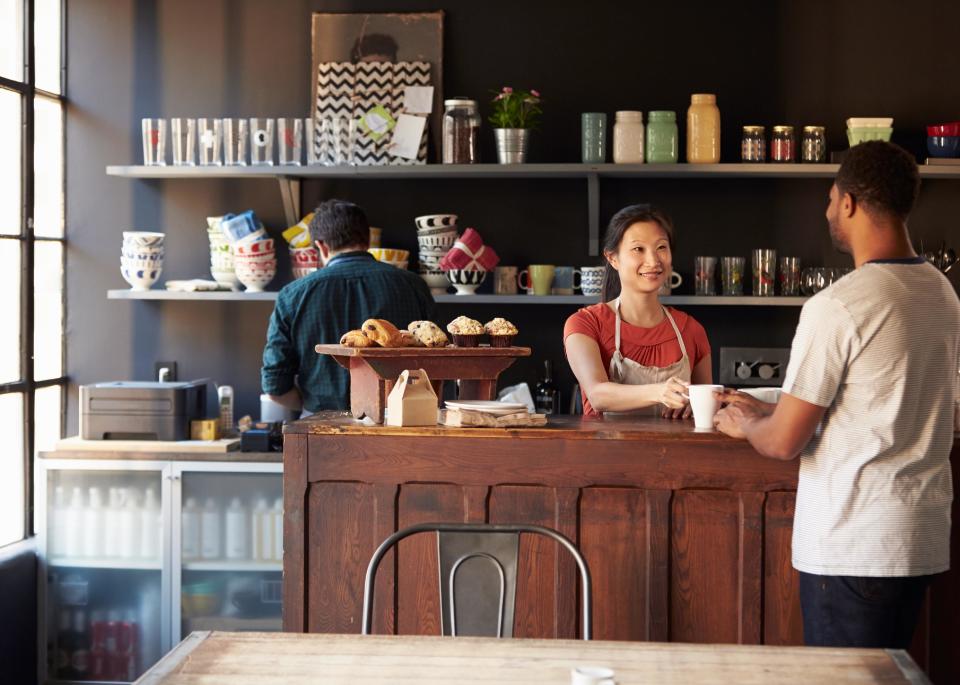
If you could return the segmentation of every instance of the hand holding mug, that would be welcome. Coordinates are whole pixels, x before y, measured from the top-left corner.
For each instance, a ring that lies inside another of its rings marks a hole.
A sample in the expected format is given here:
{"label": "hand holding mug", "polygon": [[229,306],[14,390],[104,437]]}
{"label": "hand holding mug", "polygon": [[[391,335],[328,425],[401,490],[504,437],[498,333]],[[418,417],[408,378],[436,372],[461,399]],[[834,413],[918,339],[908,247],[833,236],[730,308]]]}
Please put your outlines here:
{"label": "hand holding mug", "polygon": [[688,383],[677,377],[672,377],[658,387],[658,401],[670,409],[681,410],[688,406],[688,402],[687,389]]}

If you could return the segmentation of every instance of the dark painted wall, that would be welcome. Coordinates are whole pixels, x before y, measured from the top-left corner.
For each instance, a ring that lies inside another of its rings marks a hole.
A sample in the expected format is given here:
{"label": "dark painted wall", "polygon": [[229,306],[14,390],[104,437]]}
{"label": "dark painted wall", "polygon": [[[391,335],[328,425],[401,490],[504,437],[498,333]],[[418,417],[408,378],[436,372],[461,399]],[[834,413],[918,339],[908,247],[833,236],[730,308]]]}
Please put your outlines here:
{"label": "dark painted wall", "polygon": [[[546,115],[532,147],[534,161],[577,161],[581,110],[674,109],[682,118],[692,92],[717,92],[722,115],[724,160],[736,160],[742,124],[823,124],[833,149],[845,147],[843,128],[847,116],[888,115],[896,117],[894,139],[920,154],[924,124],[960,119],[960,92],[954,86],[960,63],[955,44],[960,4],[930,1],[749,2],[583,3],[578,10],[557,2],[348,2],[233,0],[103,0],[68,4],[68,331],[68,370],[75,384],[117,378],[150,378],[155,359],[178,360],[181,378],[208,376],[236,386],[240,413],[258,413],[258,369],[270,304],[107,302],[106,289],[125,287],[116,266],[122,229],[164,230],[169,234],[164,278],[203,277],[208,262],[203,217],[252,206],[275,233],[284,227],[278,189],[270,181],[135,181],[105,177],[104,166],[140,162],[139,119],[146,116],[301,116],[309,112],[310,12],[445,10],[444,92],[481,98],[505,84],[542,90]],[[385,228],[385,245],[415,250],[414,215],[452,211],[480,230],[508,264],[587,264],[585,183],[572,181],[440,181],[418,183],[381,181],[304,183],[304,206],[333,195],[354,199],[368,209],[372,223]],[[812,265],[843,265],[845,257],[832,253],[823,217],[829,180],[746,180],[657,181],[619,180],[602,183],[602,221],[625,203],[652,200],[673,214],[679,235],[675,266],[688,280],[680,292],[689,292],[694,254],[747,254],[750,248],[773,246]],[[789,346],[798,308],[692,308],[706,327],[717,357],[721,345]],[[521,326],[521,342],[534,346],[534,359],[554,358],[565,393],[572,378],[562,359],[560,331],[573,306],[496,306],[442,305],[440,324],[463,312],[482,320],[501,314]],[[927,181],[911,229],[929,245],[945,239],[958,243],[959,184]],[[537,365],[533,359],[511,368],[505,381],[535,380]],[[69,432],[78,429],[75,387],[69,403]],[[484,128],[484,157],[493,160],[492,132]],[[283,261],[276,285],[288,279],[288,265]]]}
{"label": "dark painted wall", "polygon": [[31,543],[18,543],[15,547],[23,551],[10,553],[9,549],[0,551],[0,618],[0,672],[0,681],[7,685],[26,685],[37,682],[37,588],[39,583],[37,558]]}

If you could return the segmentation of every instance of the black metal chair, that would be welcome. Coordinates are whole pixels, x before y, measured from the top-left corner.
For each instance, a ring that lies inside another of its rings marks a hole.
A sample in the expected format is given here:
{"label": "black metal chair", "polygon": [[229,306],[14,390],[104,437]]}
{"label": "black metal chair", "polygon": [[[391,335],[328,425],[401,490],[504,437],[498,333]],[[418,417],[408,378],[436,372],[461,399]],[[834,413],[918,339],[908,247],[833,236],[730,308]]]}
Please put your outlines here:
{"label": "black metal chair", "polygon": [[365,577],[362,625],[362,635],[370,634],[372,622],[374,585],[378,568],[383,556],[398,542],[417,533],[436,532],[437,539],[443,635],[454,636],[460,635],[512,637],[515,605],[517,561],[520,533],[541,535],[552,539],[565,548],[573,557],[579,569],[582,583],[582,638],[591,639],[591,581],[587,564],[574,544],[562,534],[546,527],[518,524],[465,524],[423,523],[406,528],[388,536],[372,555]]}

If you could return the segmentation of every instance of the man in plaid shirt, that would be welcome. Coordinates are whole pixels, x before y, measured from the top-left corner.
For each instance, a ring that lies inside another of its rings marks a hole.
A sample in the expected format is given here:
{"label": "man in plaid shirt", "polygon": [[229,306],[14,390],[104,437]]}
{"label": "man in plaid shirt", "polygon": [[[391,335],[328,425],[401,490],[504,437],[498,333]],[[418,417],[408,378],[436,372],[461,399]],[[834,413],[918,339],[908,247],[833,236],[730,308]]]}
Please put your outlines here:
{"label": "man in plaid shirt", "polygon": [[377,261],[368,253],[369,225],[365,214],[359,206],[342,200],[328,200],[318,205],[309,228],[320,254],[321,269],[284,287],[279,293],[269,325],[261,372],[262,390],[273,400],[291,409],[312,412],[328,409],[349,410],[349,374],[329,356],[316,354],[315,344],[338,342],[343,333],[358,328],[368,318],[386,319],[403,329],[412,320],[433,320],[434,301],[424,281],[414,273]]}

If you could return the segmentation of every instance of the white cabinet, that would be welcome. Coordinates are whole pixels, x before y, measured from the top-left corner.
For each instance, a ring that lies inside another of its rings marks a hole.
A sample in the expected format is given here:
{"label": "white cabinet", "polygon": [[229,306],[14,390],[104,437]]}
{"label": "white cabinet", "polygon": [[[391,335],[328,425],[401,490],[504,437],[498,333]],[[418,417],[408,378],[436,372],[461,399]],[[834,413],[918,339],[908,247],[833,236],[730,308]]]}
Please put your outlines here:
{"label": "white cabinet", "polygon": [[282,463],[270,462],[211,462],[165,458],[147,461],[117,458],[59,459],[55,451],[38,460],[37,524],[41,562],[47,581],[41,588],[41,665],[43,681],[133,681],[192,630],[281,630],[282,505]]}

